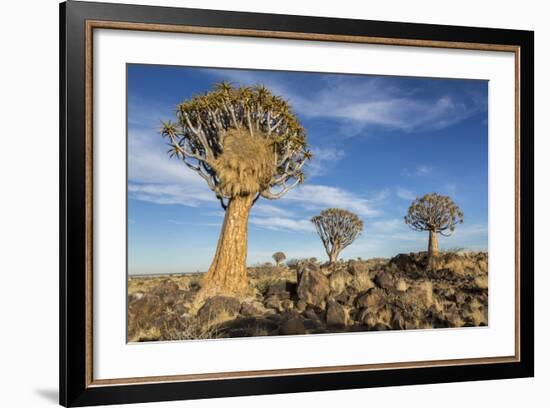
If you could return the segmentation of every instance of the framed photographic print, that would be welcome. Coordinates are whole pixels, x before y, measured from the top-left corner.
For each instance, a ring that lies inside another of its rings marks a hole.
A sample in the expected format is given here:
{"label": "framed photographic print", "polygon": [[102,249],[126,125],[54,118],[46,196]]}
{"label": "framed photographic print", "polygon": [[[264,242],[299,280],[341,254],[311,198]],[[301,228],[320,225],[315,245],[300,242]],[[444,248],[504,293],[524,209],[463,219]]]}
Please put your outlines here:
{"label": "framed photographic print", "polygon": [[60,404],[78,406],[522,377],[534,376],[533,269],[533,152],[534,32],[523,31],[67,1],[61,5],[61,101]]}

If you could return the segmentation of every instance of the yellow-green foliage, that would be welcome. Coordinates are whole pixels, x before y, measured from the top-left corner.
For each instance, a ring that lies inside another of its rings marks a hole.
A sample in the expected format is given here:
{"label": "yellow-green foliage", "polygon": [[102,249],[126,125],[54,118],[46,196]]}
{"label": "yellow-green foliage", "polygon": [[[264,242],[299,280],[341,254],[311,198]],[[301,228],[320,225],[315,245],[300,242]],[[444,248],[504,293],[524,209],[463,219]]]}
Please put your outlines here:
{"label": "yellow-green foliage", "polygon": [[167,139],[170,146],[170,155],[181,160],[204,179],[220,200],[227,199],[240,195],[259,194],[266,198],[273,199],[278,198],[304,180],[303,166],[312,156],[307,145],[305,131],[285,100],[261,86],[235,88],[226,82],[222,82],[209,92],[195,96],[179,104],[176,110],[176,121],[162,122],[161,135]]}
{"label": "yellow-green foliage", "polygon": [[404,219],[406,224],[412,229],[416,231],[432,231],[444,235],[447,230],[449,234],[453,232],[456,225],[463,223],[464,215],[460,209],[449,196],[440,195],[436,193],[431,193],[417,198],[412,202]]}

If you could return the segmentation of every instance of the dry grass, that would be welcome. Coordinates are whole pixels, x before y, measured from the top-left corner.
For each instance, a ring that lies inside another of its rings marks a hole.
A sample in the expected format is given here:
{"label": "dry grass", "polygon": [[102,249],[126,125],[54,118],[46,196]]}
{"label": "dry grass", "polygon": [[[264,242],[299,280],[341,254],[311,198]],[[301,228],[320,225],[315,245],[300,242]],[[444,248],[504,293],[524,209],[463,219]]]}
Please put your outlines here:
{"label": "dry grass", "polygon": [[194,287],[198,287],[200,284],[201,274],[180,274],[176,275],[159,275],[137,276],[128,276],[128,285],[127,287],[129,296],[139,292],[148,292],[157,287],[165,280],[169,279],[177,284],[180,290],[187,291]]}
{"label": "dry grass", "polygon": [[224,147],[223,153],[216,159],[210,161],[220,180],[220,191],[226,196],[232,197],[244,195],[254,194],[268,187],[275,170],[273,147],[269,144],[269,139],[260,135],[252,136],[247,130],[231,130],[226,134],[222,143]]}

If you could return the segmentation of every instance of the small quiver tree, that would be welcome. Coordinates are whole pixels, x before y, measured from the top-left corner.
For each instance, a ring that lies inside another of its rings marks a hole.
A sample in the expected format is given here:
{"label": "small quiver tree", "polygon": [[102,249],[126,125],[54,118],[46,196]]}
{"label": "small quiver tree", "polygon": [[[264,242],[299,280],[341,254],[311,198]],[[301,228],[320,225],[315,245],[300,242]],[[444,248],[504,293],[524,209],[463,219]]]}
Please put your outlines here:
{"label": "small quiver tree", "polygon": [[428,256],[430,260],[438,255],[438,240],[437,235],[449,236],[454,232],[456,225],[463,223],[463,213],[450,197],[432,193],[417,198],[412,202],[404,219],[406,224],[412,229],[416,231],[429,231]]}
{"label": "small quiver tree", "polygon": [[330,208],[322,211],[319,215],[312,218],[311,220],[315,225],[317,231],[322,241],[329,259],[330,263],[335,263],[341,251],[352,243],[363,230],[363,223],[358,216],[346,210],[334,208]]}
{"label": "small quiver tree", "polygon": [[187,167],[202,177],[215,195],[225,211],[225,215],[214,258],[202,282],[203,293],[238,293],[247,290],[246,256],[247,252],[248,218],[251,207],[261,197],[272,200],[279,198],[304,180],[302,168],[311,155],[307,147],[305,131],[285,101],[262,86],[233,88],[229,83],[219,83],[211,92],[195,96],[177,106],[175,122],[163,123],[161,133],[168,141],[171,156],[181,160]]}
{"label": "small quiver tree", "polygon": [[280,252],[275,252],[272,256],[272,257],[276,263],[277,266],[281,266],[279,265],[286,259],[286,255],[282,252],[278,251]]}

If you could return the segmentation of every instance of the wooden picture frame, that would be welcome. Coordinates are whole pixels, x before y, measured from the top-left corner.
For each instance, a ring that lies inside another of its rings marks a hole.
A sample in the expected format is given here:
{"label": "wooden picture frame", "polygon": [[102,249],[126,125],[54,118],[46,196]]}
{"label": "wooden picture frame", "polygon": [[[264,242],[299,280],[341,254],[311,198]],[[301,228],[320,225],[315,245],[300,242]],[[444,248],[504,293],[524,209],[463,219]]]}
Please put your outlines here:
{"label": "wooden picture frame", "polygon": [[[60,403],[65,406],[79,406],[313,391],[525,377],[534,376],[534,66],[534,32],[525,31],[281,15],[67,1],[60,5],[60,252]],[[93,31],[102,28],[125,30],[254,37],[371,44],[512,52],[515,56],[516,71],[515,124],[515,207],[516,211],[515,298],[515,354],[510,356],[379,364],[313,367],[273,370],[96,380],[93,375],[93,329],[92,325],[93,287],[93,181],[92,177],[93,155],[93,85],[92,81]]]}

